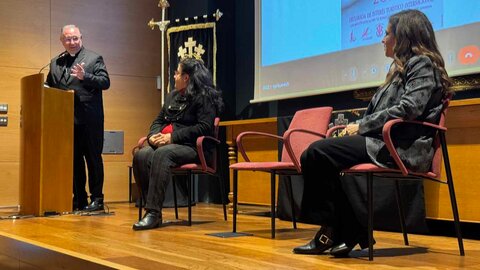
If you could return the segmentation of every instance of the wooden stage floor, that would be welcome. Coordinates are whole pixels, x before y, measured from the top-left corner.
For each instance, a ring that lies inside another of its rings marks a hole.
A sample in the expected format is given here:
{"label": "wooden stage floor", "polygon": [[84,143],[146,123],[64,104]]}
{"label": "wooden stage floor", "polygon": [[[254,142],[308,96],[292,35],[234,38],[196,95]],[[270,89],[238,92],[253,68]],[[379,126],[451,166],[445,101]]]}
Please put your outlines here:
{"label": "wooden stage floor", "polygon": [[[251,233],[254,235],[231,238],[220,238],[205,234],[231,231],[232,225],[231,214],[228,221],[223,221],[221,205],[199,204],[193,208],[193,225],[189,228],[185,222],[174,220],[173,209],[164,209],[164,226],[155,230],[134,232],[131,228],[137,217],[138,211],[131,203],[108,204],[115,214],[108,216],[89,216],[69,215],[50,217],[0,220],[0,269],[197,269],[395,269],[399,268],[412,269],[480,269],[480,241],[464,239],[466,257],[459,256],[456,238],[437,236],[409,235],[410,246],[404,246],[401,233],[375,231],[374,235],[377,242],[374,261],[369,262],[365,251],[353,251],[353,258],[336,259],[328,255],[297,255],[292,253],[292,248],[305,243],[315,234],[317,227],[306,224],[298,224],[298,229],[293,231],[291,222],[277,220],[277,239],[270,239],[270,220],[266,217],[251,215],[239,215],[237,227],[239,232]],[[186,208],[180,208],[180,218],[186,218]]]}

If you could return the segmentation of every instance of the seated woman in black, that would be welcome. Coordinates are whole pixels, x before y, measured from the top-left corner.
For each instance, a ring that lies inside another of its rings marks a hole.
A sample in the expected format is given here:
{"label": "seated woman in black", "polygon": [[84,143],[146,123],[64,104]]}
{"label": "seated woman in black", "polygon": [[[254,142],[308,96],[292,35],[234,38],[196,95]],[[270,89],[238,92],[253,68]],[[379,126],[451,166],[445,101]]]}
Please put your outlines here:
{"label": "seated woman in black", "polygon": [[214,86],[211,74],[201,61],[189,58],[181,60],[175,73],[175,90],[169,93],[162,109],[152,124],[148,136],[148,145],[136,152],[133,159],[133,170],[135,178],[140,184],[143,192],[146,196],[146,213],[143,219],[133,225],[133,230],[145,230],[155,228],[162,224],[162,207],[165,197],[166,188],[171,178],[169,169],[187,163],[199,162],[197,151],[195,146],[197,137],[205,135],[212,136],[214,120],[224,106],[219,92]]}
{"label": "seated woman in black", "polygon": [[[381,134],[384,124],[389,120],[397,118],[438,123],[442,106],[442,100],[447,96],[447,90],[451,83],[444,66],[444,62],[438,48],[431,23],[423,13],[417,10],[406,10],[390,16],[383,43],[386,57],[393,58],[393,62],[384,82],[373,97],[362,120],[358,124],[348,125],[345,130],[346,136],[321,140],[311,144],[301,157],[301,163],[305,184],[302,206],[302,214],[322,225],[312,240],[305,245],[294,248],[293,252],[300,254],[321,254],[330,249],[330,254],[337,256],[346,256],[358,243],[363,248],[368,247],[367,230],[359,222],[339,181],[339,172],[356,164],[372,162],[383,167],[395,167],[394,163],[387,150]],[[433,156],[432,142],[435,132],[405,124],[392,131],[392,137],[401,158],[409,169],[423,173],[429,169]]]}

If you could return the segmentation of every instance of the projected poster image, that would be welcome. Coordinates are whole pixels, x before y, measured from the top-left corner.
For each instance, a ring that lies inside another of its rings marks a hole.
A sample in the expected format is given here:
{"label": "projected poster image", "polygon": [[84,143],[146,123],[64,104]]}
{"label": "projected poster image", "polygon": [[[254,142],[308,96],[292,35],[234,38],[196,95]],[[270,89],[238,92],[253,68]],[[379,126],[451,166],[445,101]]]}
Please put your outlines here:
{"label": "projected poster image", "polygon": [[443,28],[442,18],[444,13],[443,10],[443,0],[419,0],[415,1],[409,0],[342,0],[341,14],[342,36],[342,49],[346,49],[378,43],[380,43],[385,33],[386,28],[388,24],[388,18],[393,14],[406,9],[417,9],[425,13],[431,22],[435,31]]}
{"label": "projected poster image", "polygon": [[418,9],[427,15],[431,21],[435,31],[440,50],[444,58],[448,73],[452,76],[480,73],[480,0],[352,0],[332,1],[302,0],[301,6],[297,0],[256,0],[255,33],[255,89],[253,102],[258,102],[299,97],[344,91],[378,86],[383,82],[393,60],[385,57],[382,43],[389,17],[393,14],[405,9]]}

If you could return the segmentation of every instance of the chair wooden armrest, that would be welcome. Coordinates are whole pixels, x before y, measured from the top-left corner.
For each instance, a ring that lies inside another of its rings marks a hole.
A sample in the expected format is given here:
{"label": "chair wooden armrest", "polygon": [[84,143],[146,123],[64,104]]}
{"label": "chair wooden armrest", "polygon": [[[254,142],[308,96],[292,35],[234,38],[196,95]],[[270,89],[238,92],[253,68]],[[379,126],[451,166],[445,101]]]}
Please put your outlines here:
{"label": "chair wooden armrest", "polygon": [[236,142],[238,153],[239,151],[246,162],[250,162],[250,159],[249,159],[243,146],[243,138],[249,136],[256,136],[273,138],[278,139],[278,140],[283,142],[283,137],[276,135],[268,133],[251,131],[247,131],[239,134],[236,139]]}
{"label": "chair wooden armrest", "polygon": [[144,143],[145,143],[147,139],[146,135],[145,137],[141,137],[137,143],[137,144],[132,150],[132,157],[136,152],[137,151],[144,147]]}

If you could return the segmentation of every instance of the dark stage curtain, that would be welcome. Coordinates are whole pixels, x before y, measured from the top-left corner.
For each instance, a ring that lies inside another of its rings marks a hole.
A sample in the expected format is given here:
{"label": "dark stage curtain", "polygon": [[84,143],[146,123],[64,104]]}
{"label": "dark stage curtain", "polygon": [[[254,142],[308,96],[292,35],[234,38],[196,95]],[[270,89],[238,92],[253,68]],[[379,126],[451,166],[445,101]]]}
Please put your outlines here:
{"label": "dark stage curtain", "polygon": [[[379,230],[396,231],[401,231],[399,218],[395,196],[395,183],[390,179],[375,177],[373,186],[374,190],[374,228]],[[409,233],[426,233],[428,230],[425,221],[425,210],[423,186],[423,182],[417,181],[402,180],[400,183],[400,189],[404,206],[407,229]],[[361,175],[346,175],[341,177],[342,185],[349,199],[360,222],[367,226],[366,189],[366,177]],[[286,187],[285,178],[289,176],[280,176],[278,187],[277,217],[284,220],[291,220],[291,209]],[[302,176],[291,176],[292,181],[294,202],[296,217],[301,222],[316,224],[315,220],[300,220],[301,205],[304,185],[304,181]],[[293,117],[279,117],[277,122],[278,134],[282,134],[287,130],[292,118]],[[343,113],[340,119],[351,119],[359,116],[358,111],[351,115],[347,113]],[[331,118],[339,121],[338,114],[334,113]],[[281,156],[282,145],[279,144],[279,159]],[[318,193],[320,197],[322,192],[320,189]],[[321,172],[319,172],[319,177],[321,176]]]}

